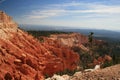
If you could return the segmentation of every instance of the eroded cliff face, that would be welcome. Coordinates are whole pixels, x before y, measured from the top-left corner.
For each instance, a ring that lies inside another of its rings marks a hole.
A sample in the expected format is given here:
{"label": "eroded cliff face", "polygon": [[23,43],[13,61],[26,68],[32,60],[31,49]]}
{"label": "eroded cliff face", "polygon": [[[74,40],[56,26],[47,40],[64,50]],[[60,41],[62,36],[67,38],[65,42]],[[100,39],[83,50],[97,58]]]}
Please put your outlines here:
{"label": "eroded cliff face", "polygon": [[88,56],[92,57],[97,55],[99,55],[99,56],[95,57],[94,58],[91,63],[89,63],[90,61],[89,60],[91,59],[85,59],[85,56],[82,56],[80,59],[84,61],[89,61],[87,64],[86,65],[90,67],[92,67],[96,65],[103,64],[107,62],[109,62],[113,59],[108,54],[104,53],[104,56],[101,56],[100,57],[99,52],[96,53],[94,50],[96,49],[100,49],[99,45],[100,46],[102,46],[106,45],[106,42],[105,41],[93,39],[93,45],[94,45],[93,47],[93,52],[90,48],[90,45],[88,41],[88,37],[84,35],[77,33],[72,33],[68,34],[57,34],[51,35],[48,37],[41,37],[39,38],[43,38],[44,41],[43,44],[47,44],[53,46],[58,47],[60,48],[64,46],[67,47],[81,55],[82,55],[82,51],[84,51],[87,55],[87,53],[91,54]]}
{"label": "eroded cliff face", "polygon": [[88,38],[85,36],[81,34],[77,33],[74,33],[70,34],[62,34],[56,35],[52,35],[49,37],[53,40],[57,40],[59,43],[59,44],[70,47],[75,46],[77,46],[83,44],[88,43]]}
{"label": "eroded cliff face", "polygon": [[[87,46],[89,42],[88,41],[88,37],[84,35],[77,33],[72,33],[68,34],[58,34],[50,35],[50,37],[43,37],[44,41],[44,43],[49,43],[47,44],[56,46],[56,44],[60,46],[64,46],[70,48],[71,49],[72,48],[76,48],[74,47],[80,48],[80,49],[85,51],[88,52],[89,51],[89,47],[86,47],[83,45],[87,44]],[[94,42],[96,41],[98,40],[94,40]]]}
{"label": "eroded cliff face", "polygon": [[12,18],[4,13],[5,12],[0,11],[0,38],[6,40],[8,39],[13,35],[8,33],[17,32],[17,27],[18,27],[16,23],[12,20]]}
{"label": "eroded cliff face", "polygon": [[20,80],[44,80],[44,75],[51,75],[57,72],[62,71],[66,69],[73,70],[77,67],[77,63],[79,62],[79,57],[76,53],[65,47],[58,47],[50,45],[46,43],[42,44],[36,39],[32,36],[25,32],[19,29],[18,28],[17,24],[7,15],[4,12],[0,11],[0,80],[6,79],[5,80],[9,79]]}
{"label": "eroded cliff face", "polygon": [[[78,33],[71,33],[69,34],[53,34],[49,36],[51,37],[41,37],[45,40],[43,41],[49,44],[49,45],[58,44],[60,46],[65,46],[70,48],[74,47],[72,48],[77,47],[83,50],[88,52],[89,50],[89,44],[88,37],[82,34]],[[102,40],[99,40],[93,39],[93,43],[99,45],[104,45],[106,42]]]}

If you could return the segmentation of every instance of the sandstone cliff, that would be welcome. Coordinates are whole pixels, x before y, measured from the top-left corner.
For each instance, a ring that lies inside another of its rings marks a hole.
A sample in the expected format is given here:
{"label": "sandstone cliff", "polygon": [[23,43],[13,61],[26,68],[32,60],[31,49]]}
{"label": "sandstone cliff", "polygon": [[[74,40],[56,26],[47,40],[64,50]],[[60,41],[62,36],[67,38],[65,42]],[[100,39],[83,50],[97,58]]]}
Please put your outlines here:
{"label": "sandstone cliff", "polygon": [[57,40],[59,43],[59,44],[70,47],[79,45],[83,44],[88,43],[88,38],[85,36],[81,34],[77,33],[73,33],[71,34],[62,34],[56,35],[52,35],[49,37],[53,40]]}
{"label": "sandstone cliff", "polygon": [[77,47],[83,50],[88,52],[89,50],[89,48],[85,47],[84,44],[88,44],[88,37],[87,37],[84,35],[77,33],[72,33],[68,34],[54,34],[49,36],[51,37],[41,37],[44,39],[44,43],[46,43],[53,46],[53,45],[57,47],[60,46],[58,47],[63,46],[70,48],[71,49],[73,47]]}
{"label": "sandstone cliff", "polygon": [[77,64],[79,60],[79,55],[70,50],[70,49],[62,47],[57,47],[46,44],[47,43],[42,44],[36,39],[32,36],[25,32],[19,29],[18,28],[17,24],[13,21],[11,17],[5,14],[4,12],[0,11],[0,80],[4,80],[2,79],[9,80],[13,80],[11,79],[18,80],[42,80],[45,78],[42,76],[47,75],[51,75],[57,72],[62,71],[66,69],[73,70],[77,67]]}
{"label": "sandstone cliff", "polygon": [[4,12],[0,11],[0,28],[17,28],[17,23],[14,22],[11,17],[5,14]]}

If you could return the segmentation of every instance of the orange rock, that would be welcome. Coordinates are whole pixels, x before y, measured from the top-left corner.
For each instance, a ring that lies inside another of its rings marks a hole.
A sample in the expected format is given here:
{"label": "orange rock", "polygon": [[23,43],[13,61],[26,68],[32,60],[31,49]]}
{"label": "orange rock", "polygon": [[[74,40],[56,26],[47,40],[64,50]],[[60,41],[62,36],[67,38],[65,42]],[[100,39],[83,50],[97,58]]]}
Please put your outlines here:
{"label": "orange rock", "polygon": [[[3,75],[7,73],[5,72],[10,72],[13,79],[14,78],[21,78],[21,80],[39,80],[38,77],[41,80],[43,79],[43,75],[48,74],[48,75],[52,75],[57,72],[62,71],[66,69],[73,70],[77,67],[77,63],[79,62],[79,55],[70,50],[69,48],[63,47],[58,44],[54,44],[54,40],[53,43],[51,45],[45,42],[43,44],[39,42],[40,41],[34,38],[34,37],[19,29],[15,22],[10,18],[12,17],[7,16],[4,12],[0,12],[0,29],[1,27],[0,34],[0,56],[0,76],[5,76]],[[40,70],[40,76],[38,73]],[[19,74],[17,73],[13,73],[15,72],[19,72]],[[19,65],[15,63],[20,63]]]}

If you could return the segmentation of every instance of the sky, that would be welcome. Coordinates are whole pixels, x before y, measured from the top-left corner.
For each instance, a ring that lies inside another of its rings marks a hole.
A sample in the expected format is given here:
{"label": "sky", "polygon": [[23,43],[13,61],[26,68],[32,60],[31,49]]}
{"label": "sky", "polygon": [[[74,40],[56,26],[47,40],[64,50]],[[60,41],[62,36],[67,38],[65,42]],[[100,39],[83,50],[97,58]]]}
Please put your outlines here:
{"label": "sky", "polygon": [[120,31],[120,0],[0,0],[0,10],[4,11],[5,12],[9,15],[12,16],[15,21],[19,24],[39,25],[44,25],[55,26],[57,27],[62,26],[74,28],[81,28],[96,29],[100,29],[113,30]]}

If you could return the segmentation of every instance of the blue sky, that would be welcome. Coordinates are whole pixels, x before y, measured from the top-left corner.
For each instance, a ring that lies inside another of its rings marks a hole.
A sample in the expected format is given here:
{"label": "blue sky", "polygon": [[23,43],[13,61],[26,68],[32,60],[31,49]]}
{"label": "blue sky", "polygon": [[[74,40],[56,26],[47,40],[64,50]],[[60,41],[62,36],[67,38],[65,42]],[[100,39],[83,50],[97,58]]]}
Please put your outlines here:
{"label": "blue sky", "polygon": [[20,24],[25,24],[42,25],[59,26],[64,26],[74,28],[85,28],[100,29],[115,30],[120,31],[120,0],[0,0],[0,10],[2,10],[6,12],[8,14],[13,17],[16,22]]}

